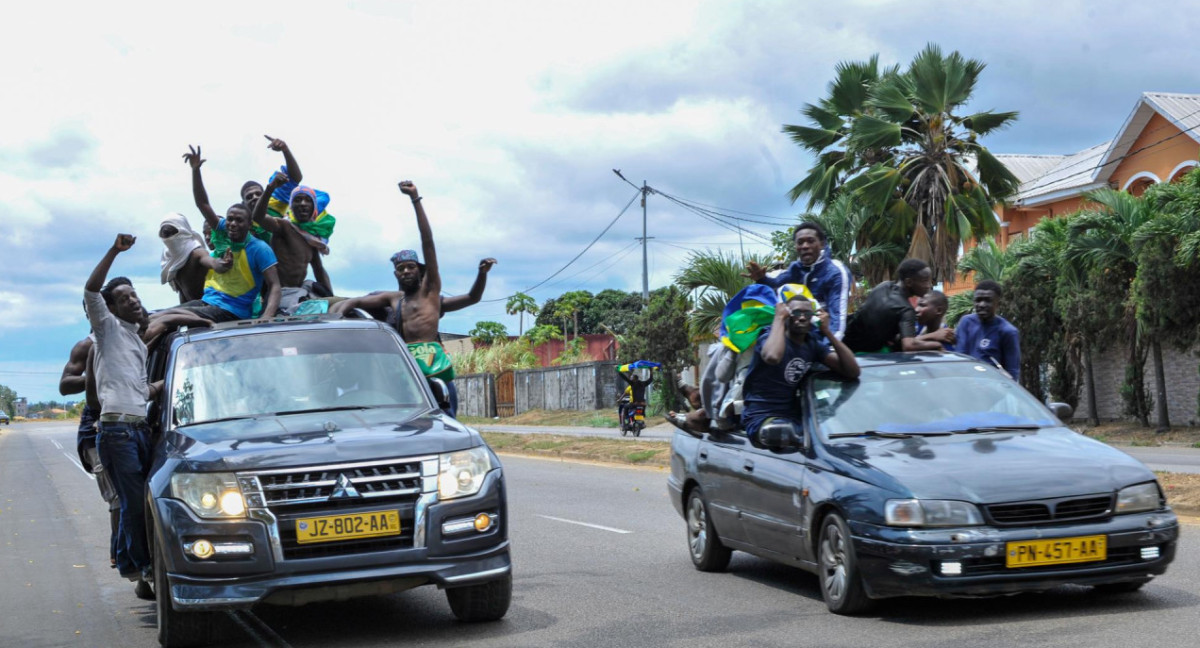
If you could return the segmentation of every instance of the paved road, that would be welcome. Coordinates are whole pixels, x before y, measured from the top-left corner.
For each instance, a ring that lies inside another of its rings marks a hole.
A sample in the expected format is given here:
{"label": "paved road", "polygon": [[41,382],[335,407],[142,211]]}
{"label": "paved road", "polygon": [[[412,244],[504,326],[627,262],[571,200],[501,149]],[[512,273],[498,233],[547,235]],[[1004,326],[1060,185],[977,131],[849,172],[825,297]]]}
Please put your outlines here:
{"label": "paved road", "polygon": [[[764,646],[1084,646],[1114,648],[1136,645],[1193,646],[1200,603],[1200,528],[1186,528],[1178,557],[1170,572],[1133,596],[1101,597],[1084,588],[1063,588],[1050,593],[1002,599],[968,600],[899,599],[885,602],[875,613],[853,619],[827,613],[812,575],[737,553],[727,574],[703,574],[693,569],[686,554],[683,523],[666,499],[664,471],[505,457],[513,522],[514,604],[505,620],[496,624],[466,625],[455,622],[441,592],[427,587],[387,597],[287,608],[259,607],[229,623],[224,646],[681,646],[695,647]],[[92,482],[72,461],[72,425],[26,425],[0,429],[0,536],[5,540],[0,548],[0,646],[119,646],[133,648],[155,645],[153,605],[133,598],[131,587],[107,569],[105,511]]]}
{"label": "paved road", "polygon": [[[1142,447],[1119,445],[1119,449],[1135,457],[1154,470],[1185,473],[1200,473],[1200,449],[1182,446],[1150,447]],[[621,438],[617,428],[524,426],[485,423],[477,426],[480,430],[526,434],[561,434],[579,436],[593,436]],[[642,431],[640,439],[652,441],[669,441],[674,434],[675,428],[669,424],[661,423]],[[632,435],[623,438],[633,440]]]}

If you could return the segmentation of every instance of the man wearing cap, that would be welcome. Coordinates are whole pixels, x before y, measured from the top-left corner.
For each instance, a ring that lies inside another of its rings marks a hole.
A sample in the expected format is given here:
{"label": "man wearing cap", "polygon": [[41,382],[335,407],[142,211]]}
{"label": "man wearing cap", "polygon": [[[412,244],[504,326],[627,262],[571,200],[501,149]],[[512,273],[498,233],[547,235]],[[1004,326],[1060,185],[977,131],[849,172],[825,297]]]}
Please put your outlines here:
{"label": "man wearing cap", "polygon": [[[788,434],[803,437],[796,394],[800,380],[813,364],[822,363],[835,373],[850,379],[858,378],[860,370],[852,351],[830,331],[829,317],[823,309],[819,313],[815,302],[800,294],[792,294],[787,301],[776,303],[774,320],[766,334],[761,336],[755,346],[744,388],[744,409],[741,416],[742,426],[751,442],[757,445],[771,447]],[[825,339],[813,335],[815,327]]]}
{"label": "man wearing cap", "polygon": [[438,333],[438,321],[442,315],[476,303],[481,299],[486,283],[486,274],[497,261],[492,258],[481,259],[476,280],[468,294],[442,298],[440,274],[431,229],[416,187],[410,180],[399,183],[400,191],[409,197],[414,207],[424,255],[423,264],[414,250],[403,250],[395,254],[391,258],[399,290],[375,293],[362,297],[347,299],[331,306],[330,312],[341,313],[357,308],[369,311],[387,309],[387,320],[403,338],[427,377],[443,379],[450,389],[451,403],[449,412],[452,416],[456,407],[456,396],[453,384],[454,372],[452,364],[441,345]]}

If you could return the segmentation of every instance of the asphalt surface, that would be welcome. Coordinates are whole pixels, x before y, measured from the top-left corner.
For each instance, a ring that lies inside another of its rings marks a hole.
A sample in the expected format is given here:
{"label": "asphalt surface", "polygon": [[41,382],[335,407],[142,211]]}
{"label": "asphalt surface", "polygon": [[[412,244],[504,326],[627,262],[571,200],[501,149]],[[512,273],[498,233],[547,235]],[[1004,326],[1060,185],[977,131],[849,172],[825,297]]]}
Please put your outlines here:
{"label": "asphalt surface", "polygon": [[[1101,648],[1195,645],[1196,619],[1200,617],[1200,527],[1186,526],[1176,560],[1169,572],[1133,595],[1101,596],[1086,588],[1066,587],[1043,594],[980,600],[891,599],[863,617],[839,617],[826,612],[814,576],[737,552],[727,574],[705,574],[694,570],[687,555],[684,524],[667,499],[664,470],[612,467],[504,456],[509,489],[514,568],[514,601],[507,617],[498,623],[471,625],[455,622],[441,592],[429,586],[390,596],[288,608],[262,606],[227,619],[222,646],[790,646],[1085,646]],[[0,646],[119,646],[131,648],[156,645],[154,605],[134,598],[131,586],[108,569],[106,511],[93,482],[74,463],[73,424],[29,424],[0,428],[0,536],[5,540],[0,548]]]}

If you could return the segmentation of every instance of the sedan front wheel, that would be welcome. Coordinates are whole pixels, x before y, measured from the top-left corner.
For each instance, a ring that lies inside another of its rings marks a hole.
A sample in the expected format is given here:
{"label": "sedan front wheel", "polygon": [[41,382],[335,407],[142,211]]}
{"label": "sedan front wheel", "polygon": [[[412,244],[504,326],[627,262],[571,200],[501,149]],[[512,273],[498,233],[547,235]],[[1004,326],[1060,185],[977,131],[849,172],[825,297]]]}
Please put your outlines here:
{"label": "sedan front wheel", "polygon": [[839,614],[854,614],[870,607],[871,601],[866,595],[861,576],[857,566],[857,560],[848,526],[838,513],[830,513],[822,523],[818,546],[819,579],[823,597],[830,611]]}

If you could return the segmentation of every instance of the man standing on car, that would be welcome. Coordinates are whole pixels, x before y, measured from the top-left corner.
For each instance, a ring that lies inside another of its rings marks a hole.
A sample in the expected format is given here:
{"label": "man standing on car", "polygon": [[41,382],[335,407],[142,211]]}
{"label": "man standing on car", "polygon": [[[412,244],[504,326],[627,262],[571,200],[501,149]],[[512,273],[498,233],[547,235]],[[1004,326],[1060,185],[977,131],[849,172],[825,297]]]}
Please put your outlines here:
{"label": "man standing on car", "polygon": [[[744,389],[744,409],[740,420],[752,444],[768,446],[788,433],[799,435],[802,429],[797,400],[797,389],[802,378],[813,364],[822,363],[841,376],[852,379],[858,377],[860,369],[851,349],[832,333],[826,312],[817,313],[815,303],[801,296],[796,296],[786,302],[776,304],[774,320],[767,333],[758,339]],[[814,317],[818,319],[823,340],[812,334]]]}
{"label": "man standing on car", "polygon": [[147,348],[138,333],[146,314],[132,285],[119,285],[100,292],[116,255],[131,248],[135,241],[133,236],[119,233],[113,245],[92,272],[85,286],[84,298],[87,315],[95,336],[95,359],[98,396],[101,404],[97,445],[100,460],[112,478],[120,503],[120,519],[115,563],[123,578],[151,581],[151,565],[146,540],[144,510],[142,501],[150,450],[149,430],[144,419],[153,390],[147,381],[146,362]]}
{"label": "man standing on car", "polygon": [[848,321],[844,340],[854,352],[920,351],[931,350],[942,351],[941,342],[917,339],[916,316],[913,304],[917,298],[928,293],[932,285],[932,275],[928,264],[918,259],[910,258],[903,261],[897,269],[897,280],[883,282],[872,289],[864,303]]}
{"label": "man standing on car", "polygon": [[492,258],[481,259],[476,280],[468,295],[441,298],[441,280],[432,231],[417,189],[412,181],[399,182],[399,191],[410,197],[415,213],[425,262],[421,263],[415,250],[402,250],[391,257],[399,290],[375,293],[361,297],[343,300],[329,307],[331,313],[343,313],[358,308],[369,311],[386,308],[388,321],[402,337],[426,377],[442,379],[448,387],[449,408],[445,411],[452,416],[456,414],[457,396],[453,382],[454,374],[453,364],[441,344],[438,329],[439,320],[444,313],[458,310],[478,302],[484,291],[487,273],[497,261]]}
{"label": "man standing on car", "polygon": [[1002,295],[1002,287],[996,281],[986,280],[976,284],[974,295],[974,312],[963,317],[960,321],[956,330],[957,335],[956,350],[1000,368],[1019,383],[1020,373],[1020,338],[1018,329],[1006,320],[996,314]]}
{"label": "man standing on car", "polygon": [[758,283],[777,289],[786,284],[794,283],[805,285],[814,297],[829,315],[831,332],[840,340],[845,334],[849,289],[853,282],[851,274],[843,263],[832,257],[832,251],[825,232],[819,225],[809,222],[803,222],[796,226],[793,237],[796,260],[783,271],[775,276],[768,275],[766,269],[753,262],[747,264],[747,275]]}

